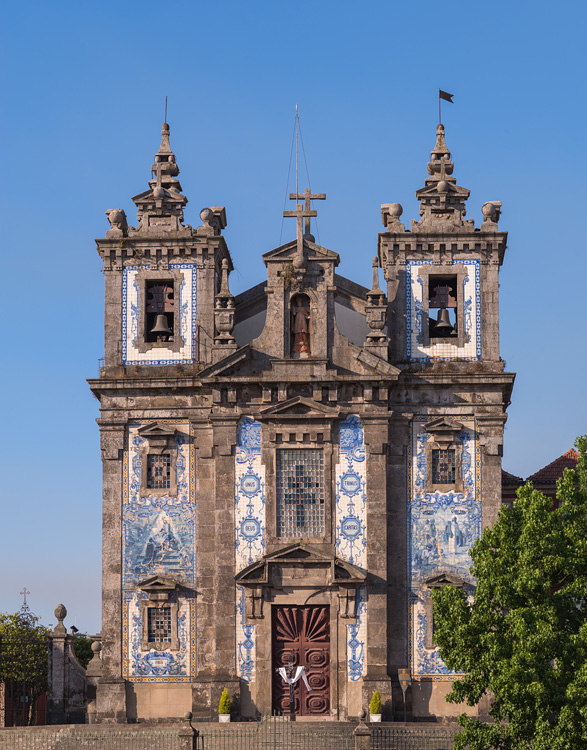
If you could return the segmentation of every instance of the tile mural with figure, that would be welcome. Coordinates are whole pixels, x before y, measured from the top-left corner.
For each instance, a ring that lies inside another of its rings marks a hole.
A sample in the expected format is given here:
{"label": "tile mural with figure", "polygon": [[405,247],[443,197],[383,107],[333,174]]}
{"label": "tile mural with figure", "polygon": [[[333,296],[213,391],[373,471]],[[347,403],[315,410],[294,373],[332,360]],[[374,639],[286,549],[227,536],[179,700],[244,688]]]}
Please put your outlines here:
{"label": "tile mural with figure", "polygon": [[[153,420],[142,420],[131,423],[128,428],[127,448],[124,461],[122,521],[123,595],[123,670],[125,678],[134,681],[165,682],[189,682],[195,666],[196,604],[195,599],[196,555],[195,453],[191,440],[189,423],[159,420],[158,424],[174,430],[177,452],[176,469],[177,491],[166,495],[143,487],[141,482],[142,462],[141,449],[145,444],[145,438],[141,437],[139,429]],[[139,602],[148,596],[137,588],[141,582],[155,575],[169,576],[181,587],[169,597],[179,605],[177,621],[179,650],[141,651],[142,612]]]}
{"label": "tile mural with figure", "polygon": [[457,492],[426,491],[426,474],[427,468],[425,444],[434,438],[425,431],[424,425],[432,420],[429,416],[416,416],[413,421],[413,429],[409,460],[410,484],[408,507],[410,606],[410,660],[414,679],[430,677],[452,680],[455,675],[448,670],[438,655],[438,649],[425,647],[427,628],[431,627],[425,599],[431,595],[425,581],[443,573],[455,576],[463,581],[465,591],[472,595],[474,582],[469,571],[471,563],[468,551],[481,532],[481,465],[480,448],[473,418],[467,417],[444,417],[448,421],[456,422],[463,426],[456,439],[462,446],[461,470],[462,474],[462,490]]}

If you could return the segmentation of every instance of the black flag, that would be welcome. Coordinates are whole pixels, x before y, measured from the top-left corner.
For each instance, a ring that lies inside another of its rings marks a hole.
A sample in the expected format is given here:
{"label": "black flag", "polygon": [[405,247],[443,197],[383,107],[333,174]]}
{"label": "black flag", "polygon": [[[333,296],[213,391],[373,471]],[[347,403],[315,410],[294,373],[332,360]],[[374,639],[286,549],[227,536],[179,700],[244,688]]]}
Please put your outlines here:
{"label": "black flag", "polygon": [[445,100],[449,102],[454,103],[452,99],[453,95],[439,89],[439,98]]}

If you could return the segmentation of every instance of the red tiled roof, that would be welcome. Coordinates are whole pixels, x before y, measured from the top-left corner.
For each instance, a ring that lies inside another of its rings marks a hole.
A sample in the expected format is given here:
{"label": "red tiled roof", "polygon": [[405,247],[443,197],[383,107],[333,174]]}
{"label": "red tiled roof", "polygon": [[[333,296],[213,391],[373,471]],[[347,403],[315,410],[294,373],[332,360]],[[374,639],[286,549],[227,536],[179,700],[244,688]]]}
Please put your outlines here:
{"label": "red tiled roof", "polygon": [[512,485],[513,486],[518,486],[524,484],[524,480],[520,477],[518,477],[502,469],[502,486]]}
{"label": "red tiled roof", "polygon": [[580,454],[574,449],[570,450],[528,478],[528,480],[535,483],[540,482],[546,483],[555,482],[558,478],[562,477],[565,468],[575,469]]}

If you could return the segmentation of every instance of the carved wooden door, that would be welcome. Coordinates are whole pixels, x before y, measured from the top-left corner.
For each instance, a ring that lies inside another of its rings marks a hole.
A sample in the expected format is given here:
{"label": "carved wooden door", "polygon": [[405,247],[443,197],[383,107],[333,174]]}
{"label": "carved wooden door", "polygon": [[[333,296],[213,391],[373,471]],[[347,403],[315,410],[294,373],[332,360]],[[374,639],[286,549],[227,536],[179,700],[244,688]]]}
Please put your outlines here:
{"label": "carved wooden door", "polygon": [[307,606],[303,607],[273,606],[272,611],[272,627],[273,675],[272,706],[274,711],[289,714],[289,685],[283,681],[276,669],[282,666],[286,667],[291,658],[295,666],[305,666],[307,678],[312,691],[308,692],[302,679],[295,684],[295,710],[297,715],[306,716],[330,715],[330,619],[329,606]]}

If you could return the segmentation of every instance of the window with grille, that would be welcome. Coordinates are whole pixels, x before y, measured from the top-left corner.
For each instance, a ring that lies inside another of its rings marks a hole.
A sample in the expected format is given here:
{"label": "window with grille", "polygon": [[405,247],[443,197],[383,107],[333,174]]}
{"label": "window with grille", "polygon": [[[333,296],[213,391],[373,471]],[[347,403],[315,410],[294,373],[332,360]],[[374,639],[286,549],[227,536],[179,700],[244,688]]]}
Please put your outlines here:
{"label": "window with grille", "polygon": [[170,455],[157,455],[149,454],[147,457],[147,487],[151,489],[166,489],[170,488]]}
{"label": "window with grille", "polygon": [[434,449],[432,452],[432,480],[434,484],[455,484],[456,478],[456,453],[454,449]]}
{"label": "window with grille", "polygon": [[324,535],[324,465],[322,449],[282,449],[277,451],[277,485],[276,489],[277,511],[277,535],[281,537],[315,537]]}
{"label": "window with grille", "polygon": [[171,642],[171,610],[169,607],[163,608],[157,608],[151,607],[147,610],[148,614],[148,643]]}

